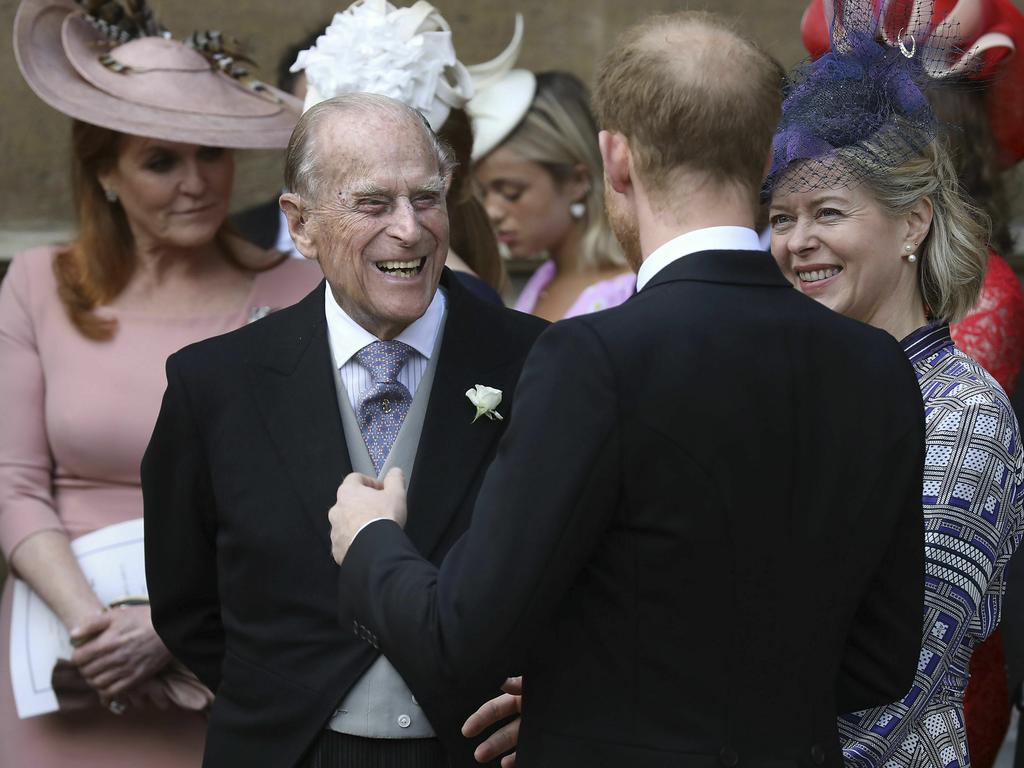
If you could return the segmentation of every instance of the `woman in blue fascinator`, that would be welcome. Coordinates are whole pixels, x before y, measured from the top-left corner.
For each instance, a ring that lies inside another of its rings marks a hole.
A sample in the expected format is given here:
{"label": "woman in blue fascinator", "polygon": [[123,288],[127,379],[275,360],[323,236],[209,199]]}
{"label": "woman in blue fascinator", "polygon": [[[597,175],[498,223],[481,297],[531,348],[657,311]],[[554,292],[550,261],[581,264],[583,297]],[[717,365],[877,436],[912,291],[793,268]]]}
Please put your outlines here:
{"label": "woman in blue fascinator", "polygon": [[[839,312],[887,331],[901,341],[921,386],[926,426],[926,454],[922,492],[925,525],[926,587],[921,653],[914,685],[900,701],[875,709],[841,715],[838,722],[845,762],[857,766],[969,766],[963,707],[971,653],[999,624],[1005,567],[1024,530],[1020,433],[1005,393],[985,369],[955,346],[948,328],[974,306],[983,281],[989,236],[988,218],[964,198],[927,95],[931,74],[958,55],[954,25],[934,24],[929,2],[834,3],[830,51],[794,72],[773,146],[773,162],[765,187],[771,203],[772,255],[797,290]],[[899,18],[900,28],[892,31],[880,19],[884,10],[887,22]],[[885,638],[879,638],[876,653],[884,653]]]}

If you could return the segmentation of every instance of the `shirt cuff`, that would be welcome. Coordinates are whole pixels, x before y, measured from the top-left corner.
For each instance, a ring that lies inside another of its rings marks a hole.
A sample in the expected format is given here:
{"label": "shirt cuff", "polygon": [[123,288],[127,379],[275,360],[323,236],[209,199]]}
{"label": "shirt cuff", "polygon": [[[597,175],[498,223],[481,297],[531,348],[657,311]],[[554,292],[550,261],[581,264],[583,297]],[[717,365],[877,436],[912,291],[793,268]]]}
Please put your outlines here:
{"label": "shirt cuff", "polygon": [[374,523],[380,521],[387,521],[392,522],[396,524],[395,521],[390,518],[384,517],[379,517],[370,520],[363,524],[356,532],[352,537],[352,541],[350,544],[350,548],[359,535],[365,528]]}

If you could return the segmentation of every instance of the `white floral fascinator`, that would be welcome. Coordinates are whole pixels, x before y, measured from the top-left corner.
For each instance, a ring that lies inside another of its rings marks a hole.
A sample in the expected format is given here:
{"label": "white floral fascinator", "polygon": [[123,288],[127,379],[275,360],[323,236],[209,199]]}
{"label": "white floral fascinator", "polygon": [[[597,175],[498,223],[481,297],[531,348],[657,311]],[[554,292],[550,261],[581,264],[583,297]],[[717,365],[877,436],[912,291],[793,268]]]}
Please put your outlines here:
{"label": "white floral fascinator", "polygon": [[291,69],[292,73],[305,70],[308,87],[304,110],[330,97],[349,92],[369,92],[394,98],[421,112],[435,131],[443,125],[451,110],[463,108],[473,93],[472,79],[466,67],[457,60],[448,23],[436,8],[424,0],[419,0],[408,8],[398,8],[386,0],[358,0],[345,10],[336,14],[313,48],[300,52]]}

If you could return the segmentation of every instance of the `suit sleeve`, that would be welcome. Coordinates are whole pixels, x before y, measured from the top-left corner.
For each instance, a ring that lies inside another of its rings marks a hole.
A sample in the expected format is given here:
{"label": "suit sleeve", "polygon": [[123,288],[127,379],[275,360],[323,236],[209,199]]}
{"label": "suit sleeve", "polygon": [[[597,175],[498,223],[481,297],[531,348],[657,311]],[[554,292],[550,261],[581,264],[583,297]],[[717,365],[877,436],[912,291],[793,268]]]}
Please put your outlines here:
{"label": "suit sleeve", "polygon": [[[882,471],[867,501],[872,510],[864,518],[871,520],[895,520],[891,537],[867,590],[862,596],[847,637],[836,693],[838,712],[844,713],[893,702],[905,694],[912,683],[921,644],[921,612],[924,601],[924,527],[921,503],[921,483],[924,439],[923,421],[904,434],[879,461]],[[920,398],[915,387],[913,407],[921,413]]]}
{"label": "suit sleeve", "polygon": [[168,384],[154,431],[142,462],[142,482],[144,506],[146,570],[154,627],[170,651],[189,668],[213,691],[219,685],[224,647],[217,583],[214,506],[205,454],[176,364],[176,356],[171,356],[167,365]]}
{"label": "suit sleeve", "polygon": [[341,567],[341,582],[350,595],[357,620],[375,634],[382,650],[398,667],[441,676],[437,683],[498,685],[536,628],[549,616],[589,557],[616,507],[620,486],[620,419],[614,378],[607,354],[595,332],[585,322],[569,321],[553,326],[541,336],[524,365],[508,427],[476,500],[472,524],[447,555],[439,570],[422,558],[398,526],[386,521],[371,524],[357,536]]}

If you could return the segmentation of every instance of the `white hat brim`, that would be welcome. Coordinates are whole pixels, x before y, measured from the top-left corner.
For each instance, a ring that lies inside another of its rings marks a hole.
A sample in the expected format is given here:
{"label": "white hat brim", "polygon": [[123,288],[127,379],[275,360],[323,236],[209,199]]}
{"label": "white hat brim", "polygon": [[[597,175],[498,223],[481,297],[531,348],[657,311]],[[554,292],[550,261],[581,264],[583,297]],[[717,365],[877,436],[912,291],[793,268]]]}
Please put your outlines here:
{"label": "white hat brim", "polygon": [[468,103],[466,109],[471,118],[474,135],[472,158],[474,162],[484,157],[500,145],[514,130],[525,116],[536,94],[536,78],[532,72],[521,69],[513,69],[499,80],[479,90]]}

